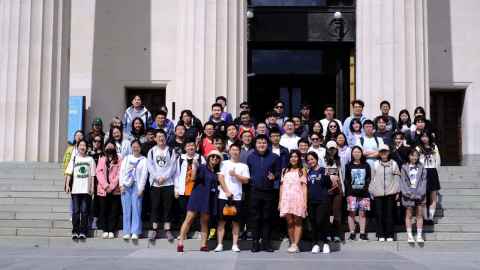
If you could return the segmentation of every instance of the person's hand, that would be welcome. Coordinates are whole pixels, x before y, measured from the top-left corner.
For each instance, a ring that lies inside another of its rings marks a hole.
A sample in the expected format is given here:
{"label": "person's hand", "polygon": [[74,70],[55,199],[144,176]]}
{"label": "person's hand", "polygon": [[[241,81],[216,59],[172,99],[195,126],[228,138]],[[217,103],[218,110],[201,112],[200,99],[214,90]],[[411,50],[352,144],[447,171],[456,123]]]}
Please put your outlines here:
{"label": "person's hand", "polygon": [[235,169],[234,171],[233,169],[229,171],[229,175],[233,177],[237,176],[236,175]]}
{"label": "person's hand", "polygon": [[122,193],[126,192],[125,191],[125,188],[122,184],[120,187],[121,194]]}
{"label": "person's hand", "polygon": [[157,180],[158,182],[158,184],[162,184],[165,180],[165,177],[161,176],[159,176]]}
{"label": "person's hand", "polygon": [[233,194],[230,192],[225,192],[225,196],[228,198],[233,197]]}
{"label": "person's hand", "polygon": [[176,190],[174,194],[174,195],[177,200],[179,198],[179,194]]}
{"label": "person's hand", "polygon": [[71,192],[70,186],[68,185],[66,185],[65,190],[65,191],[67,194]]}
{"label": "person's hand", "polygon": [[400,197],[400,195],[398,192],[395,197],[395,200],[398,201]]}
{"label": "person's hand", "polygon": [[139,190],[137,193],[138,198],[139,197],[142,197],[143,195],[143,190]]}
{"label": "person's hand", "polygon": [[272,181],[275,180],[275,176],[270,172],[268,172],[267,178]]}

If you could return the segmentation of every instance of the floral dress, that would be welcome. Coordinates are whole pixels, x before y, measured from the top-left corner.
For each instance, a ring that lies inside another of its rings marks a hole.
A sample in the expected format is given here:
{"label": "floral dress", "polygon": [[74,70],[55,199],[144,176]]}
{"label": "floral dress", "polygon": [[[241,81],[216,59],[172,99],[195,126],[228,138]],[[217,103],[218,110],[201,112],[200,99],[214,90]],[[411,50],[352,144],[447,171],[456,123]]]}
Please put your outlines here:
{"label": "floral dress", "polygon": [[292,214],[304,218],[306,217],[307,210],[306,193],[305,195],[306,190],[303,185],[307,184],[306,172],[303,176],[299,176],[299,170],[293,170],[284,174],[281,179],[282,183],[282,187],[280,205],[280,216],[283,217],[287,214]]}

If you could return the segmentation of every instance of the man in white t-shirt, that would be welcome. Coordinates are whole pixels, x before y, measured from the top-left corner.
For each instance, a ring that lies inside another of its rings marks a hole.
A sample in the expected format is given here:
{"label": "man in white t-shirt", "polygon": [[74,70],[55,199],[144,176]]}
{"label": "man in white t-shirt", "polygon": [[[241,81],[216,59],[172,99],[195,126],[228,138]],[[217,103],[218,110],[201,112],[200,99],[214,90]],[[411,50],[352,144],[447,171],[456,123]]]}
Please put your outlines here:
{"label": "man in white t-shirt", "polygon": [[363,126],[365,134],[357,141],[357,145],[361,147],[366,158],[368,162],[372,169],[373,169],[374,162],[378,159],[379,154],[379,150],[382,145],[384,145],[383,139],[374,135],[374,125],[373,121],[369,120],[365,120]]}
{"label": "man in white t-shirt", "polygon": [[333,106],[334,105],[326,105],[324,111],[325,118],[321,120],[320,119],[321,126],[322,124],[323,134],[322,134],[325,138],[328,128],[328,124],[333,120],[337,123],[339,127],[342,127],[342,122],[339,120],[335,118],[335,110]]}
{"label": "man in white t-shirt", "polygon": [[[242,192],[242,185],[248,183],[250,176],[248,165],[240,162],[240,145],[235,143],[230,146],[229,150],[230,160],[226,160],[222,162],[220,171],[218,174],[219,184],[219,219],[217,233],[218,244],[215,250],[217,252],[223,251],[223,239],[225,232],[225,227],[226,221],[232,221],[232,232],[233,240],[232,251],[239,252],[238,242],[240,227],[240,220],[241,216],[239,212],[241,208]],[[234,206],[238,212],[234,215],[226,215],[223,210],[225,206],[229,207]]]}
{"label": "man in white t-shirt", "polygon": [[283,127],[285,132],[281,137],[280,141],[280,145],[287,148],[289,151],[298,149],[298,142],[301,138],[295,134],[295,130],[294,123],[292,120],[288,119],[284,123]]}

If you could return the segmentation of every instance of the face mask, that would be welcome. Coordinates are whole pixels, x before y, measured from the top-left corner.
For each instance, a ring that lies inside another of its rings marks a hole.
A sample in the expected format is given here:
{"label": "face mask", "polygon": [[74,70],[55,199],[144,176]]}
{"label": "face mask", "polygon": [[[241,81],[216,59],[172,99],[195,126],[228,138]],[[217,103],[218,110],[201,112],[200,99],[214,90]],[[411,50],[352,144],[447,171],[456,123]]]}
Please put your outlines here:
{"label": "face mask", "polygon": [[116,154],[116,150],[111,148],[107,148],[105,151],[106,154],[108,155],[112,155]]}

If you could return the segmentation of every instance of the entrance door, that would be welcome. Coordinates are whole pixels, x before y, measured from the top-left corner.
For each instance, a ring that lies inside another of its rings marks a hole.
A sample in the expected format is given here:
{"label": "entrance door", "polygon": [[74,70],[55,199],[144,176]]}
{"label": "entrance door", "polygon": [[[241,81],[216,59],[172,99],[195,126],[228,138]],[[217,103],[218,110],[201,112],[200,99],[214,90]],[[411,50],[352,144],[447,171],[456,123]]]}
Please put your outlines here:
{"label": "entrance door", "polygon": [[145,107],[150,111],[153,118],[165,104],[166,92],[165,88],[132,88],[128,87],[126,90],[126,103],[127,107],[131,106],[131,102],[134,96],[138,95],[142,98],[142,102]]}
{"label": "entrance door", "polygon": [[436,135],[437,136],[436,140],[440,150],[442,161],[442,165],[459,165],[462,158],[462,146],[461,121],[464,99],[464,91],[439,91],[432,91],[430,103],[431,103],[431,119],[434,127],[440,127]]}

